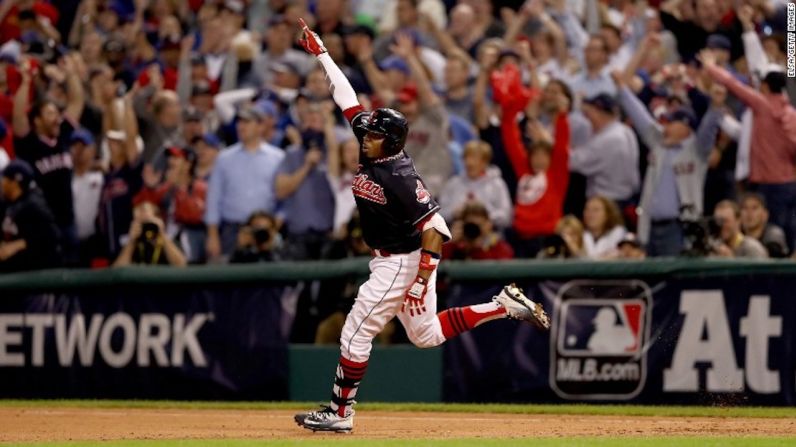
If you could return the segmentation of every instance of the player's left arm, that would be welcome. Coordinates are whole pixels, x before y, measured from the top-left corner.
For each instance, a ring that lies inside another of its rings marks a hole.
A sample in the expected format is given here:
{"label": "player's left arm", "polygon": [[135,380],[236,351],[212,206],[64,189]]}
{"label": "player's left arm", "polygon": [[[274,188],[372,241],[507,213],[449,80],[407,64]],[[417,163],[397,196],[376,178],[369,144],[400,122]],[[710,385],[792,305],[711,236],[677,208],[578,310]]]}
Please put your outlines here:
{"label": "player's left arm", "polygon": [[326,79],[330,84],[330,89],[333,98],[338,107],[342,110],[349,122],[358,114],[364,110],[363,106],[359,103],[356,93],[345,75],[333,60],[317,34],[309,29],[303,19],[299,19],[299,23],[302,28],[303,37],[299,42],[305,51],[315,56],[320,63],[326,75]]}
{"label": "player's left arm", "polygon": [[442,244],[446,241],[451,239],[450,231],[441,215],[435,211],[428,217],[418,224],[418,228],[422,231],[421,238],[421,256],[418,271],[415,280],[406,293],[402,312],[408,308],[411,316],[422,314],[426,309],[424,300],[430,278],[441,260]]}

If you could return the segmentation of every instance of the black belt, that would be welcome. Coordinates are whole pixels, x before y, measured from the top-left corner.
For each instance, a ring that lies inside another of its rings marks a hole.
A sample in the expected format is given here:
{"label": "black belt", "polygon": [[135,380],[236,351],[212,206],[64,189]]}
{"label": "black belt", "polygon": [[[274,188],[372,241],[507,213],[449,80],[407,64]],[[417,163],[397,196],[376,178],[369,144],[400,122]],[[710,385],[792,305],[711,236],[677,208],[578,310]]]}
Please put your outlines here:
{"label": "black belt", "polygon": [[663,219],[653,220],[650,222],[654,225],[662,225],[679,224],[680,220],[676,218],[671,218],[669,219]]}

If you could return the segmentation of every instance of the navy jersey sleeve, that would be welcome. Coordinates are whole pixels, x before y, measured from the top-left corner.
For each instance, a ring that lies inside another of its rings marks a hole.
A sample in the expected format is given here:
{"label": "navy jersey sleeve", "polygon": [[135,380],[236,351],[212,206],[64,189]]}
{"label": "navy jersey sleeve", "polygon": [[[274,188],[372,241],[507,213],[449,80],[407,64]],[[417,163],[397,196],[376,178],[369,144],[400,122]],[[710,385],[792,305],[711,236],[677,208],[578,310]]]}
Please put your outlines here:
{"label": "navy jersey sleeve", "polygon": [[400,207],[407,220],[412,226],[416,226],[430,217],[441,208],[431,195],[414,169],[408,168],[396,171],[387,182],[389,190]]}

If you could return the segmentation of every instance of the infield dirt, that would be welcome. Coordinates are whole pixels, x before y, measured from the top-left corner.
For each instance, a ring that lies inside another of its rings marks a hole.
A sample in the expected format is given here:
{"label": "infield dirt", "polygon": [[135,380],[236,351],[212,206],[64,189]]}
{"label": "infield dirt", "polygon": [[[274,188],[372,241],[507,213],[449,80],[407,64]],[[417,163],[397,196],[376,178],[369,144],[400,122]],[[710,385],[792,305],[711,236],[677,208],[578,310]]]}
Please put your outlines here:
{"label": "infield dirt", "polygon": [[295,411],[275,410],[138,409],[112,409],[15,407],[0,409],[0,442],[28,442],[137,439],[321,439],[325,436],[343,439],[425,439],[599,436],[615,437],[628,436],[638,437],[679,435],[683,436],[792,436],[796,431],[796,418],[694,417],[620,416],[487,414],[411,412],[363,411],[357,414],[354,433],[349,435],[312,433],[295,426],[292,417]]}

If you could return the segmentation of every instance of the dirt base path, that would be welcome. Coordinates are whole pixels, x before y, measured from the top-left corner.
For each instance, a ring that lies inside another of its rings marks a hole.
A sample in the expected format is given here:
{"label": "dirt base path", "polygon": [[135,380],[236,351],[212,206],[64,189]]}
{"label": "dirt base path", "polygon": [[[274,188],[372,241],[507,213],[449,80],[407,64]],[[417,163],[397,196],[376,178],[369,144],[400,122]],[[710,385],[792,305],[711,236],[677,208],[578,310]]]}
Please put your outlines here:
{"label": "dirt base path", "polygon": [[347,439],[402,438],[411,439],[597,436],[657,436],[680,435],[703,436],[793,436],[796,432],[796,419],[675,417],[652,417],[439,413],[363,411],[357,416],[354,433],[349,435],[311,433],[296,426],[292,419],[293,411],[257,410],[108,409],[63,408],[0,408],[0,442],[135,439],[209,439],[232,438],[287,439],[318,439],[322,436],[343,436]]}

